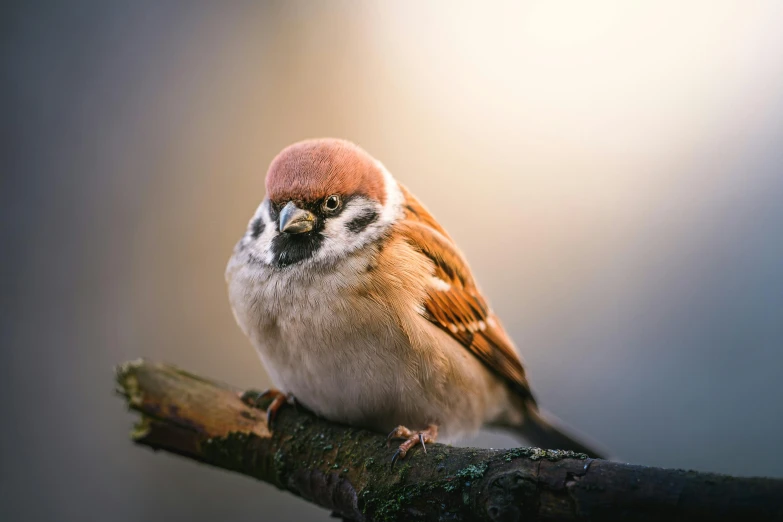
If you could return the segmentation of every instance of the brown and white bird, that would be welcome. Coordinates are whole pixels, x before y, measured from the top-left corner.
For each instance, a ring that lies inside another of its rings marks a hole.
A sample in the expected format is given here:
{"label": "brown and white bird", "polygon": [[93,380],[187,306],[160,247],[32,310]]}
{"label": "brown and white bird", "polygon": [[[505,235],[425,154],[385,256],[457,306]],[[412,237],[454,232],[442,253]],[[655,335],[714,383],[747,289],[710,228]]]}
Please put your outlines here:
{"label": "brown and white bird", "polygon": [[270,164],[266,179],[266,196],[250,221],[246,233],[237,244],[226,271],[231,306],[239,326],[251,340],[278,391],[269,412],[274,413],[287,395],[326,419],[390,434],[390,438],[405,439],[392,459],[403,458],[412,446],[440,439],[450,441],[473,434],[485,424],[513,429],[533,444],[546,448],[575,450],[595,457],[599,454],[556,428],[538,408],[517,351],[473,279],[469,266],[450,236],[423,206],[381,163],[352,142],[334,139],[317,139],[298,142],[284,149]]}

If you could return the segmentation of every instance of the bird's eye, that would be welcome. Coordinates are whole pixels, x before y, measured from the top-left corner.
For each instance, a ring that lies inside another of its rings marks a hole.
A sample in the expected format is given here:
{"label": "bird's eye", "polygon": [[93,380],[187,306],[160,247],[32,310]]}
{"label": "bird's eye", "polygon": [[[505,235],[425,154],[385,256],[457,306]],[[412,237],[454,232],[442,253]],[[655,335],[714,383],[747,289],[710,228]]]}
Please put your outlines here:
{"label": "bird's eye", "polygon": [[323,205],[324,209],[330,212],[333,212],[339,209],[341,204],[341,198],[337,195],[331,195],[326,198]]}

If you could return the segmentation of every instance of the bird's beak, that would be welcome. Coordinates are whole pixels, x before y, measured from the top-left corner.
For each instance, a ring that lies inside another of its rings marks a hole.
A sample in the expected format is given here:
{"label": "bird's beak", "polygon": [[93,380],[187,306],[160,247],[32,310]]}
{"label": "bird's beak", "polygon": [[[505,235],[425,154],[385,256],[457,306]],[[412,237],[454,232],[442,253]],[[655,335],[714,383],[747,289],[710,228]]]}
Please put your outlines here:
{"label": "bird's beak", "polygon": [[311,231],[314,226],[315,216],[311,212],[299,208],[292,202],[288,202],[280,213],[279,222],[279,231],[291,234],[297,234]]}

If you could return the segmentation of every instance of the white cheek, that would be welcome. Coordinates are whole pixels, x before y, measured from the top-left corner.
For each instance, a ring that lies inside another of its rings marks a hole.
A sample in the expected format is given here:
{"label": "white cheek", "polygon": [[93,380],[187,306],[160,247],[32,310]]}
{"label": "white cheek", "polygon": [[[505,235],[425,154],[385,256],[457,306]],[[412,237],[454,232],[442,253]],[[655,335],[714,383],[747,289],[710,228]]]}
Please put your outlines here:
{"label": "white cheek", "polygon": [[383,210],[381,206],[366,199],[357,199],[349,203],[340,215],[327,219],[323,232],[324,240],[315,258],[319,260],[334,260],[344,256],[348,252],[353,251],[367,244],[378,236],[379,223],[377,220],[358,233],[348,229],[348,223],[370,211],[375,211],[379,216]]}
{"label": "white cheek", "polygon": [[377,213],[381,211],[378,204],[374,204],[367,200],[361,199],[354,202],[349,203],[348,207],[338,216],[326,220],[326,225],[323,232],[324,236],[343,242],[343,244],[351,244],[358,241],[359,237],[362,235],[348,230],[347,225],[356,218],[371,210]]}
{"label": "white cheek", "polygon": [[252,223],[259,218],[263,221],[265,228],[261,235],[257,238],[253,239],[248,233],[244,239],[250,253],[261,259],[267,264],[271,264],[273,259],[271,248],[272,241],[278,233],[277,228],[277,224],[271,219],[270,212],[270,204],[268,199],[264,199],[249,222],[248,228],[252,227]]}
{"label": "white cheek", "polygon": [[275,222],[272,221],[267,212],[265,217],[266,221],[266,227],[263,233],[258,240],[258,247],[266,264],[271,264],[273,260],[272,241],[278,234],[277,226]]}

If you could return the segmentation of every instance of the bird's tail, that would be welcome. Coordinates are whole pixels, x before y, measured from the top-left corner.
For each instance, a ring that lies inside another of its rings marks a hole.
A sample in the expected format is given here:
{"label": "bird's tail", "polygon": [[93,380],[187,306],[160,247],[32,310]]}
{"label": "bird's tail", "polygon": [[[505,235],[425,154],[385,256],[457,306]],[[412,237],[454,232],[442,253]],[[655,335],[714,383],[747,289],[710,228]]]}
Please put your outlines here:
{"label": "bird's tail", "polygon": [[564,426],[562,422],[550,413],[531,407],[525,416],[524,424],[511,428],[532,445],[545,449],[569,450],[586,454],[592,458],[608,459],[605,451],[599,449],[595,443],[587,442],[587,438],[581,435],[577,436],[567,433],[575,431]]}

